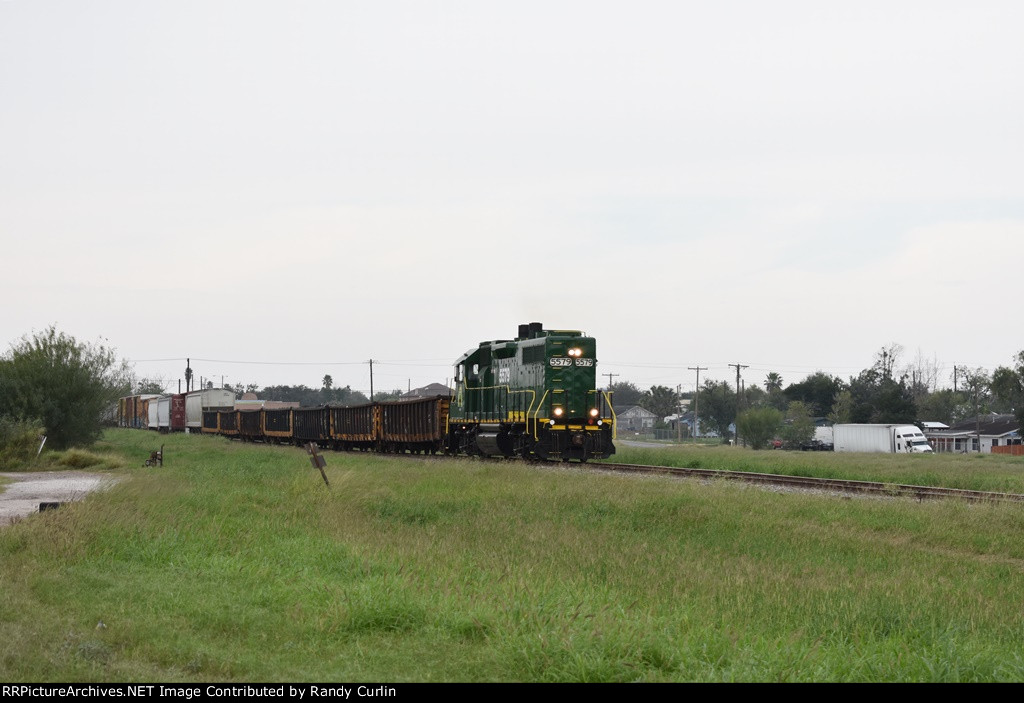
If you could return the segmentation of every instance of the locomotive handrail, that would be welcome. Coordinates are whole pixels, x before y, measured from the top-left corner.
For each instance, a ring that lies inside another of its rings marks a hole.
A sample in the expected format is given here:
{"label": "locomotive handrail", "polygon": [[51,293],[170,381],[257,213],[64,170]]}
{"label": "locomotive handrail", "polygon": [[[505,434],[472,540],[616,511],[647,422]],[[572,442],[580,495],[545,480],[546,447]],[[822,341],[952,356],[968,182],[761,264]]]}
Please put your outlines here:
{"label": "locomotive handrail", "polygon": [[600,391],[604,397],[609,409],[611,413],[612,421],[612,438],[613,440],[617,439],[617,417],[610,399],[606,391]]}
{"label": "locomotive handrail", "polygon": [[538,417],[543,405],[543,403],[548,394],[549,390],[545,390],[545,392],[538,404],[537,409],[534,415],[534,437],[535,441],[539,441],[539,434],[537,430],[538,422]]}
{"label": "locomotive handrail", "polygon": [[[533,398],[530,403],[526,412],[528,420],[529,415],[529,411],[533,406],[533,402],[536,398],[536,391],[532,389],[522,389],[513,391],[508,384],[503,385],[488,386],[472,387],[464,387],[467,394],[471,391],[498,390],[503,390],[508,394],[531,394]],[[506,402],[505,413],[507,417],[507,397]],[[493,413],[487,412],[486,415],[490,415]]]}

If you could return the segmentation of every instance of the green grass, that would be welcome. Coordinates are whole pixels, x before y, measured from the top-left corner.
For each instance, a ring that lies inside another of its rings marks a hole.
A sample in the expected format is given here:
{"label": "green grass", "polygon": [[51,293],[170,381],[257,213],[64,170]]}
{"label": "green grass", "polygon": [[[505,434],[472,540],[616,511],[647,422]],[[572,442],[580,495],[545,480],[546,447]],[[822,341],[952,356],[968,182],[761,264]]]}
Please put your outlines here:
{"label": "green grass", "polygon": [[[96,453],[123,456],[125,480],[103,493],[0,529],[0,679],[33,681],[360,680],[407,681],[1015,681],[1024,678],[1024,613],[1014,606],[1024,588],[1024,513],[1020,506],[839,498],[774,493],[737,485],[587,473],[550,466],[470,461],[419,462],[360,454],[327,453],[329,490],[300,449],[244,445],[210,437],[156,435],[121,429],[109,432]],[[141,464],[158,443],[166,442],[165,467],[145,470]]]}
{"label": "green grass", "polygon": [[87,470],[92,472],[101,471],[113,471],[125,469],[129,466],[125,457],[111,450],[88,450],[74,448],[62,451],[47,450],[27,461],[4,469],[13,473],[26,473],[46,471]]}
{"label": "green grass", "polygon": [[764,450],[756,451],[746,448],[725,446],[655,445],[648,447],[620,445],[610,461],[614,462],[767,473],[815,477],[835,478],[1013,493],[1024,493],[1024,457],[988,454],[874,454]]}

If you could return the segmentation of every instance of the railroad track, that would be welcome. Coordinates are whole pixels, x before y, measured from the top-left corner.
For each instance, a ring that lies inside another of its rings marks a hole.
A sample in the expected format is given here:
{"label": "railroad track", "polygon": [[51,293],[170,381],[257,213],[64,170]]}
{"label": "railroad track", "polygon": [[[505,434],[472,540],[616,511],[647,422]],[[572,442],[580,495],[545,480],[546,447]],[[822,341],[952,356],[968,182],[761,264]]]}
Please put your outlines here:
{"label": "railroad track", "polygon": [[593,463],[586,466],[607,470],[634,473],[658,474],[718,480],[732,480],[750,483],[806,488],[816,490],[915,498],[919,500],[930,499],[956,499],[980,502],[1024,502],[1024,495],[962,489],[852,480],[783,475],[735,471],[606,463]]}
{"label": "railroad track", "polygon": [[[603,470],[628,473],[666,475],[711,480],[729,480],[755,484],[802,488],[810,490],[895,497],[914,498],[920,501],[927,499],[956,499],[974,502],[1011,502],[1024,503],[1024,494],[1005,493],[952,488],[851,480],[723,470],[627,464],[603,462],[571,463],[572,468],[584,470]],[[389,456],[405,456],[421,459],[451,459],[443,455],[426,455],[397,454]],[[569,464],[550,462],[551,466],[570,466]],[[492,461],[508,461],[508,459],[493,458]],[[547,462],[537,462],[536,466],[542,466]]]}

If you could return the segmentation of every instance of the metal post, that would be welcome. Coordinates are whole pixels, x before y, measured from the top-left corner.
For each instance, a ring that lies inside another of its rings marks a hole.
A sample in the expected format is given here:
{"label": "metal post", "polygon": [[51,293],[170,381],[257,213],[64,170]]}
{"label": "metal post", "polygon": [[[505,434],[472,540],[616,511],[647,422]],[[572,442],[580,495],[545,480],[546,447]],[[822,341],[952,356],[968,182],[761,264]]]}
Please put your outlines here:
{"label": "metal post", "polygon": [[737,397],[735,423],[736,427],[735,440],[738,447],[739,441],[738,422],[738,418],[741,408],[741,399],[740,376],[741,369],[750,367],[749,365],[729,364],[729,366],[734,366],[736,369],[736,389]]}
{"label": "metal post", "polygon": [[708,367],[701,367],[688,367],[688,370],[696,370],[696,384],[694,412],[694,425],[693,438],[695,442],[698,433],[699,413],[699,376],[701,370],[707,370]]}

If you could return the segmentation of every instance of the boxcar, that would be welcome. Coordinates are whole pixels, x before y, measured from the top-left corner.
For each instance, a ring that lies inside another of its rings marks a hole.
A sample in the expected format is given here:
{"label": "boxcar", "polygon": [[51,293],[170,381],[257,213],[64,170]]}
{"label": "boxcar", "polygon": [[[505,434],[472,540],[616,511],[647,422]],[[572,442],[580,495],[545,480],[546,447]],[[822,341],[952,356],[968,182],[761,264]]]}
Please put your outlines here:
{"label": "boxcar", "polygon": [[158,427],[161,432],[182,431],[185,429],[185,394],[172,394],[159,398],[157,402],[158,412],[157,411],[158,423]]}
{"label": "boxcar", "polygon": [[159,430],[159,397],[154,397],[154,398],[142,401],[145,409],[145,415],[147,419],[147,425],[148,429],[155,430]]}
{"label": "boxcar", "polygon": [[139,429],[149,428],[148,400],[156,398],[160,396],[153,394],[128,396],[124,398],[123,421],[123,426]]}
{"label": "boxcar", "polygon": [[233,391],[222,389],[208,389],[188,393],[185,400],[186,426],[191,431],[207,430],[204,415],[205,411],[233,410],[235,406],[235,396]]}

